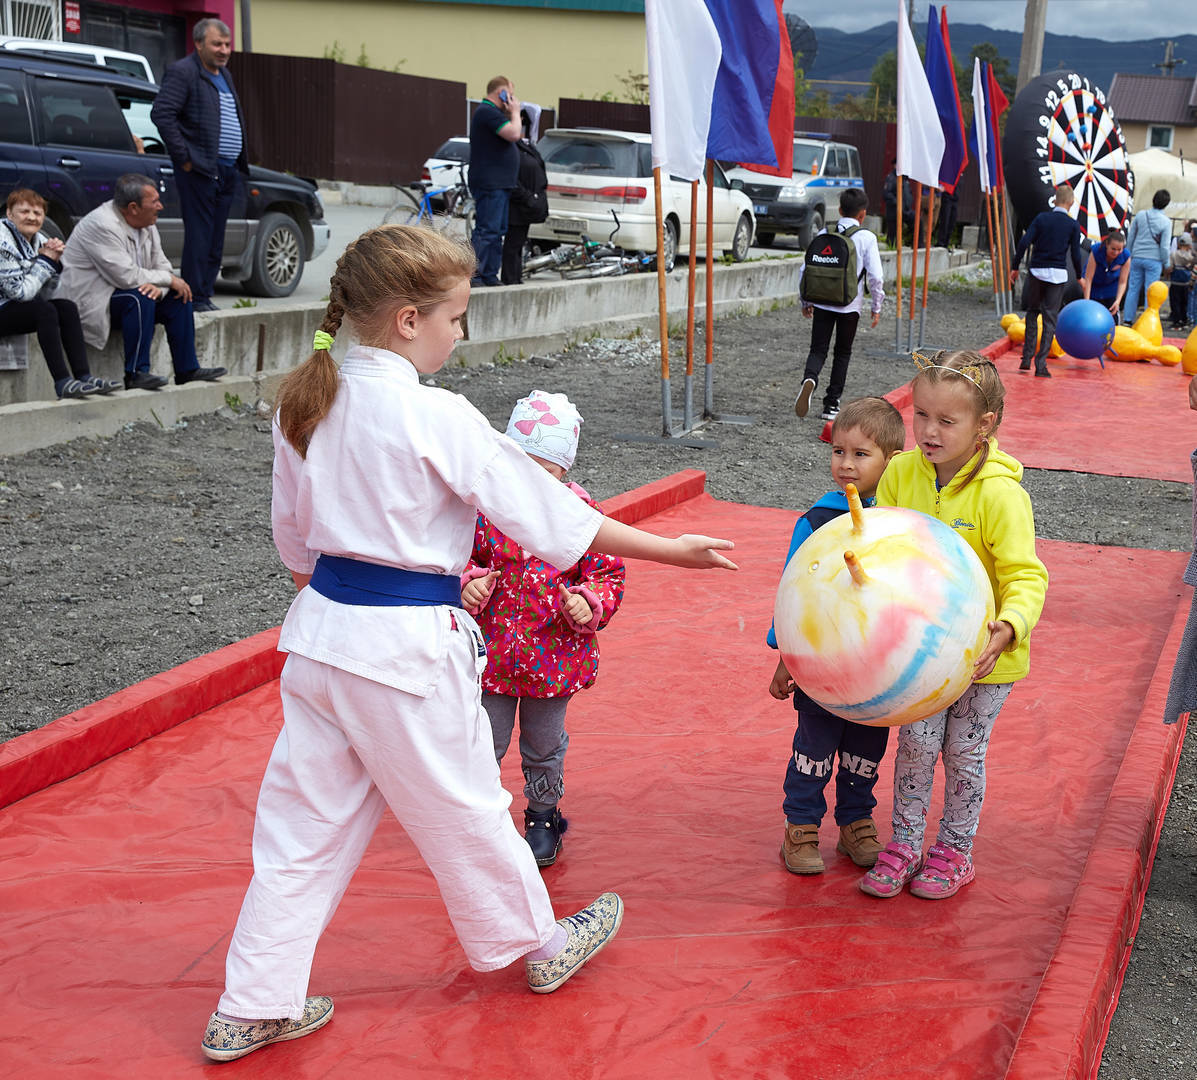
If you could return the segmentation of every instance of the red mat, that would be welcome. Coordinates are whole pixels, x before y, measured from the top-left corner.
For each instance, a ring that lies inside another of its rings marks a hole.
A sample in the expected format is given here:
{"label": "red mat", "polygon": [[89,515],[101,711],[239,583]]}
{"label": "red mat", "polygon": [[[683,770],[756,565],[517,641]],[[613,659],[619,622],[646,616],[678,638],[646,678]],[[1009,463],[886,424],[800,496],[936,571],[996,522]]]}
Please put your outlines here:
{"label": "red mat", "polygon": [[[1005,337],[982,351],[993,358],[1006,388],[1005,415],[997,436],[1001,447],[1027,467],[1186,482],[1193,481],[1189,457],[1197,437],[1197,419],[1188,408],[1188,380],[1179,367],[1166,367],[1153,363],[1107,361],[1103,370],[1097,360],[1077,360],[1067,356],[1049,360],[1052,380],[1036,379],[1031,372],[1020,372],[1021,345],[1011,345]],[[908,432],[907,447],[914,447],[909,396],[898,390],[889,396],[902,411]],[[1165,343],[1183,346],[1183,340],[1165,339]]]}
{"label": "red mat", "polygon": [[[1180,625],[1175,619],[1184,554],[1041,543],[1053,582],[1033,650],[1033,675],[1010,696],[990,749],[990,787],[976,852],[978,880],[952,901],[874,900],[856,890],[857,870],[834,852],[834,824],[822,830],[828,874],[798,879],[779,864],[781,784],[795,713],[765,693],[774,660],[762,641],[793,514],[717,502],[703,495],[646,523],[661,533],[701,530],[737,538],[741,573],[690,574],[636,563],[623,610],[606,632],[599,683],[571,705],[566,809],[573,822],[560,863],[545,873],[558,912],[567,913],[606,887],[622,891],[629,911],[619,939],[568,987],[545,999],[527,993],[518,967],[482,976],[466,968],[431,879],[396,823],[387,815],[317,954],[311,990],[335,995],[338,1013],[326,1031],[212,1070],[238,1077],[730,1077],[1060,1078],[1085,1075],[1098,1053],[1120,961],[1135,919],[1182,732],[1158,721]],[[0,812],[0,909],[5,913],[0,982],[11,988],[3,1046],[6,1073],[24,1078],[156,1078],[199,1074],[202,1026],[222,987],[224,953],[248,875],[252,803],[279,719],[276,684],[270,682]],[[879,785],[879,821],[887,821],[891,770],[887,760]],[[1136,595],[1133,625],[1108,596]],[[510,790],[522,786],[514,758],[503,769]]]}

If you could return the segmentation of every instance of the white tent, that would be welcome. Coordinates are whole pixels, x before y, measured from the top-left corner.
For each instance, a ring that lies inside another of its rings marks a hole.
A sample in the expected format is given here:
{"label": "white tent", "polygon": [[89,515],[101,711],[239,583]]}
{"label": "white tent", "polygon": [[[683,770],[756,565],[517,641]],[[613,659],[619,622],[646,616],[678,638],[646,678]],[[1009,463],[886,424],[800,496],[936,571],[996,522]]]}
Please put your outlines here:
{"label": "white tent", "polygon": [[1165,212],[1174,222],[1174,233],[1179,231],[1188,219],[1197,218],[1197,161],[1187,161],[1181,157],[1158,148],[1151,148],[1127,157],[1135,179],[1134,204],[1136,211],[1150,206],[1153,193],[1161,188],[1169,190],[1171,200]]}

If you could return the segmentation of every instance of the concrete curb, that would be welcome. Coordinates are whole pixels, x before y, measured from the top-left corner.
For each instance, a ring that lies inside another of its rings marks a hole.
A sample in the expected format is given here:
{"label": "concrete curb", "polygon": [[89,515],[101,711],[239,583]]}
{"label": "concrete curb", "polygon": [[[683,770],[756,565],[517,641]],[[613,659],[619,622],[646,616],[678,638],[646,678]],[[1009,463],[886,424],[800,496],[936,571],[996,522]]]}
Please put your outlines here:
{"label": "concrete curb", "polygon": [[[231,373],[219,382],[167,388],[160,392],[126,391],[100,400],[57,402],[49,374],[34,338],[27,338],[28,367],[20,370],[0,370],[0,456],[16,454],[86,436],[106,436],[139,419],[169,427],[188,415],[210,412],[224,404],[226,392],[249,404],[261,398],[272,402],[279,378],[310,354],[312,332],[318,327],[326,306],[320,302],[290,304],[268,309],[229,309],[196,316],[196,348],[202,366],[226,366]],[[449,364],[463,367],[511,360],[558,349],[589,337],[641,334],[655,340],[659,323],[655,273],[474,290],[467,318],[467,339],[459,344]],[[715,315],[754,314],[796,303],[800,257],[767,259],[715,267],[713,285]],[[680,329],[687,307],[687,273],[683,264],[666,278],[666,307],[672,330]],[[119,340],[111,339],[104,349],[91,354],[92,373],[117,380],[124,374]],[[932,249],[931,278],[942,275],[968,262],[968,253]],[[169,375],[171,365],[164,334],[156,334],[150,370]],[[698,269],[695,287],[700,325],[704,321],[705,270]],[[892,279],[895,255],[883,252],[883,267]],[[350,341],[346,332],[338,340],[335,351],[339,360]]]}
{"label": "concrete curb", "polygon": [[283,372],[266,372],[254,376],[226,376],[216,382],[191,383],[184,386],[169,385],[158,391],[131,390],[89,400],[38,401],[24,402],[0,407],[0,457],[18,454],[83,437],[107,437],[134,423],[148,422],[168,429],[188,416],[214,412],[227,404],[227,398],[235,397],[249,405],[261,398],[272,401]]}

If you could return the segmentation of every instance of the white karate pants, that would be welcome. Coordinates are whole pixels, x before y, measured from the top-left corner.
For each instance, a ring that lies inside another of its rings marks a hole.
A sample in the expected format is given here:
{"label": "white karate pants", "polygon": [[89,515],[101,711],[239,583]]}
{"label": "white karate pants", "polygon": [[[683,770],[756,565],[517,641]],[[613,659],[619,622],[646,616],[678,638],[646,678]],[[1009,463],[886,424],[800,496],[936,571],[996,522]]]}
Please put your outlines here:
{"label": "white karate pants", "polygon": [[254,872],[231,942],[226,964],[226,988],[218,1007],[224,1014],[248,1019],[301,1018],[315,949],[388,804],[435,876],[448,913],[471,966],[481,972],[501,968],[550,941],[556,928],[549,897],[527,842],[517,833],[509,813],[510,795],[501,785],[488,718],[481,706],[477,652],[471,632],[453,632],[443,672],[432,695],[424,699],[295,654],[288,656],[281,679],[284,724],[269,760],[259,796],[253,841]]}

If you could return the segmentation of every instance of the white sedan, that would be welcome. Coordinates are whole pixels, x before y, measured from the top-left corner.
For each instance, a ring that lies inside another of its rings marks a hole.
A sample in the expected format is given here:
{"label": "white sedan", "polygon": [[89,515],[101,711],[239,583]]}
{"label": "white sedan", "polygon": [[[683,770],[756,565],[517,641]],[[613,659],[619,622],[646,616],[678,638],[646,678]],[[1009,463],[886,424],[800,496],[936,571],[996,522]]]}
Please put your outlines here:
{"label": "white sedan", "polygon": [[[530,226],[529,241],[578,242],[584,235],[593,241],[609,241],[626,251],[654,253],[657,247],[651,157],[651,137],[647,134],[595,129],[549,129],[537,144],[547,169],[549,216],[545,222]],[[728,180],[716,162],[713,187],[713,247],[739,261],[747,257],[756,226],[750,199]],[[691,190],[687,182],[673,178],[663,178],[662,191],[666,267],[671,269],[677,253],[689,251]],[[700,181],[698,193],[698,255],[705,258],[706,184]]]}

